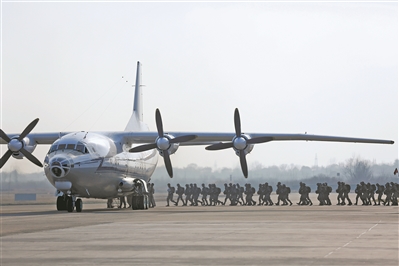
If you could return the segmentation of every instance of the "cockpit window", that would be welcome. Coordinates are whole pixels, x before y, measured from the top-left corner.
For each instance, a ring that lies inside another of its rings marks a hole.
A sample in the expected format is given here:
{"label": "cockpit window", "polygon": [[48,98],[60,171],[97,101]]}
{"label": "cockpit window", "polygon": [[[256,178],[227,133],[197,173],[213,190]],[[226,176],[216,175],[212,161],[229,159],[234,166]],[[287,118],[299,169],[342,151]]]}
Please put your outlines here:
{"label": "cockpit window", "polygon": [[75,144],[67,144],[66,149],[74,149],[75,148]]}
{"label": "cockpit window", "polygon": [[57,150],[57,146],[59,145],[52,145],[50,149],[49,153],[53,152]]}
{"label": "cockpit window", "polygon": [[76,150],[83,153],[89,153],[89,152],[86,146],[82,143],[78,142],[78,144],[76,146]]}
{"label": "cockpit window", "polygon": [[66,148],[66,144],[61,144],[59,145],[57,150],[64,150]]}

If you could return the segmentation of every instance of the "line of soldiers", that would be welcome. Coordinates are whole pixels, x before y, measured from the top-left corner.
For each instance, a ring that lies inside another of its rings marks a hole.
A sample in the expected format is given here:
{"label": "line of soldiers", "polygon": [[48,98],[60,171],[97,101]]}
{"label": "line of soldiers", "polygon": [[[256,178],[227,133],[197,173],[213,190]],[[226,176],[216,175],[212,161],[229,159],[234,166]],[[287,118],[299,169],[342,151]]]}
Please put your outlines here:
{"label": "line of soldiers", "polygon": [[[185,188],[178,183],[176,189],[168,183],[167,196],[167,205],[168,207],[171,201],[176,207],[181,200],[183,206],[199,206],[200,203],[203,206],[207,206],[226,205],[228,199],[231,205],[229,206],[244,205],[252,206],[258,204],[253,198],[256,192],[259,196],[258,205],[274,205],[274,204],[270,197],[273,190],[271,186],[268,183],[260,184],[257,193],[255,188],[250,185],[252,184],[247,184],[243,187],[238,184],[224,184],[224,189],[223,193],[225,196],[224,202],[220,201],[219,197],[221,193],[221,189],[214,184],[209,184],[207,187],[204,183],[201,188],[195,184],[186,184]],[[292,206],[292,203],[289,199],[290,188],[279,182],[277,186],[278,201],[275,205],[279,205],[281,200],[282,205],[288,205],[288,201]],[[172,200],[175,192],[178,196],[176,201]],[[182,198],[184,194],[185,198]],[[200,195],[202,196],[200,200]]]}
{"label": "line of soldiers", "polygon": [[[358,203],[358,199],[360,198],[362,202],[362,205],[371,205],[373,199],[374,205],[379,205],[382,203],[387,206],[391,205],[394,206],[398,206],[399,184],[392,182],[384,184],[386,185],[381,185],[377,183],[375,185],[373,184],[361,182],[359,185],[358,183],[355,190],[356,196],[356,200],[355,205],[359,204]],[[374,196],[375,193],[378,194],[378,199],[377,197],[378,204],[377,203]],[[384,194],[386,195],[385,200],[382,199]]]}
{"label": "line of soldiers", "polygon": [[[183,206],[200,206],[198,205],[207,206],[226,205],[228,199],[231,206],[242,205],[252,206],[253,205],[263,205],[267,206],[276,205],[286,205],[292,205],[289,195],[292,190],[284,184],[278,182],[276,190],[277,198],[276,204],[271,199],[271,195],[273,188],[267,182],[263,184],[259,184],[258,191],[248,183],[244,187],[237,184],[224,184],[224,189],[223,193],[225,196],[224,202],[218,200],[222,190],[214,184],[210,184],[207,186],[203,183],[201,188],[194,184],[186,184],[184,187],[177,183],[177,190],[168,183],[167,207],[171,201],[176,207],[181,200]],[[378,184],[374,185],[362,182],[355,188],[356,198],[356,206],[360,197],[364,205],[371,205],[371,200],[374,200],[374,205],[380,205],[381,201],[385,205],[398,205],[399,187],[398,183],[388,183],[384,186]],[[326,183],[317,183],[317,188],[315,192],[320,205],[331,205],[330,194],[333,188]],[[346,205],[346,200],[348,205],[353,205],[349,197],[351,186],[343,182],[338,182],[337,193],[337,205]],[[311,188],[301,181],[298,192],[300,195],[298,205],[313,205],[309,196]],[[253,198],[256,192],[259,195],[258,200],[258,204]],[[175,192],[178,196],[177,201],[172,200]],[[378,204],[373,196],[376,192],[378,195]],[[384,194],[386,195],[385,201],[381,198]]]}

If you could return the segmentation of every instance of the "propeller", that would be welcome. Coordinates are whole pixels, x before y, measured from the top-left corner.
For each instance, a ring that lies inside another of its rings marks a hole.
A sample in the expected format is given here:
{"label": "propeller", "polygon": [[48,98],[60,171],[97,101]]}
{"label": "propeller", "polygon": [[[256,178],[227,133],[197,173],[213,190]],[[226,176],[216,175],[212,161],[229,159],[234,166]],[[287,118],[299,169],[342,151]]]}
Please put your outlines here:
{"label": "propeller", "polygon": [[43,167],[42,163],[34,156],[28,151],[24,148],[24,143],[22,140],[31,132],[38,122],[40,118],[36,118],[36,119],[32,121],[16,139],[11,139],[5,134],[3,130],[0,129],[0,137],[8,143],[8,150],[3,156],[0,160],[0,168],[2,168],[5,163],[6,163],[13,153],[21,152],[26,158],[36,165],[40,167]]}
{"label": "propeller", "polygon": [[237,152],[240,159],[240,163],[243,174],[247,179],[248,175],[248,170],[245,150],[249,144],[257,144],[267,142],[273,140],[273,138],[265,136],[266,137],[260,137],[248,139],[247,137],[242,134],[241,129],[241,124],[239,112],[237,108],[235,110],[234,116],[235,136],[231,142],[219,143],[214,144],[206,147],[205,150],[220,150],[230,148],[234,148]]}
{"label": "propeller", "polygon": [[161,115],[159,109],[156,109],[155,116],[156,124],[157,128],[158,136],[155,143],[141,145],[133,148],[128,151],[131,152],[142,152],[148,150],[154,149],[158,149],[162,153],[164,160],[165,166],[170,177],[173,178],[173,171],[171,163],[170,156],[168,149],[170,148],[171,144],[185,142],[190,141],[198,137],[195,135],[188,135],[180,136],[173,138],[171,138],[164,134],[163,125]]}

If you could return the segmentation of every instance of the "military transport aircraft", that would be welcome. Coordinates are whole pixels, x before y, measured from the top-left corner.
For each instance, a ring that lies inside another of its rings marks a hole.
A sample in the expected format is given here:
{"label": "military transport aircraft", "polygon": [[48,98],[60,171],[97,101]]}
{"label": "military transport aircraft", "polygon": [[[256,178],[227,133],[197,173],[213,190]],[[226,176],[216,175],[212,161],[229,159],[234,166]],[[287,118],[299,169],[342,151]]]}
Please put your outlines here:
{"label": "military transport aircraft", "polygon": [[[156,109],[155,116],[157,132],[150,132],[147,125],[143,123],[143,116],[141,82],[141,65],[138,61],[137,68],[133,112],[125,130],[121,132],[78,132],[30,133],[40,119],[33,120],[21,134],[7,134],[0,129],[0,144],[8,144],[8,150],[0,160],[0,169],[11,156],[17,159],[25,157],[33,163],[40,167],[44,167],[45,175],[58,192],[57,203],[57,210],[64,210],[82,212],[83,206],[81,198],[98,198],[107,199],[134,194],[131,204],[133,209],[148,209],[148,194],[147,183],[154,171],[158,160],[158,153],[162,156],[169,176],[173,178],[173,172],[170,155],[175,153],[181,145],[208,145],[205,150],[218,150],[232,148],[239,158],[243,175],[247,178],[248,174],[246,155],[252,151],[255,144],[273,141],[303,140],[310,141],[356,142],[363,143],[392,144],[395,141],[387,140],[355,138],[301,134],[242,133],[239,111],[235,108],[234,117],[235,133],[198,132],[186,133],[164,131],[160,111]],[[37,145],[43,144],[51,145],[43,164],[32,154]]]}

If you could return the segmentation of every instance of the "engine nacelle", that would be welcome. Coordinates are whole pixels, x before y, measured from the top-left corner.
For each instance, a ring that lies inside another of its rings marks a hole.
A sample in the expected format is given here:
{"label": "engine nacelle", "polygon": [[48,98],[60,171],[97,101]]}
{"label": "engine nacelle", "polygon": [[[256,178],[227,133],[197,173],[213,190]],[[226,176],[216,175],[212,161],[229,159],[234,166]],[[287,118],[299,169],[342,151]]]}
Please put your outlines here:
{"label": "engine nacelle", "polygon": [[179,143],[169,143],[170,140],[174,139],[174,136],[169,134],[165,134],[163,138],[157,138],[156,142],[158,147],[162,147],[162,149],[157,148],[159,153],[163,158],[163,152],[164,154],[165,150],[169,153],[169,155],[173,154],[177,151],[179,147]]}
{"label": "engine nacelle", "polygon": [[[241,143],[237,143],[238,138],[234,137],[232,141],[234,143],[239,144],[237,145],[242,145],[244,150],[245,155],[246,155],[252,151],[254,147],[254,144],[248,144],[247,145],[246,140],[252,139],[251,138],[249,135],[243,134],[240,137],[241,141],[242,139]],[[233,144],[233,148],[237,156],[240,156],[240,150],[243,150],[241,149],[237,149]]]}
{"label": "engine nacelle", "polygon": [[[13,142],[17,143],[19,146],[18,142],[22,144],[22,148],[23,148],[29,152],[32,153],[35,149],[37,145],[36,143],[32,141],[27,137],[26,137],[19,142],[15,141],[18,138],[16,137],[14,138],[13,138],[9,144],[9,148],[11,151],[10,146],[13,145]],[[18,151],[19,152],[14,152],[12,155],[13,158],[18,159],[22,159],[25,157],[22,153]],[[29,145],[32,143],[34,145]]]}

